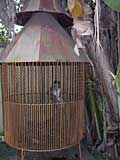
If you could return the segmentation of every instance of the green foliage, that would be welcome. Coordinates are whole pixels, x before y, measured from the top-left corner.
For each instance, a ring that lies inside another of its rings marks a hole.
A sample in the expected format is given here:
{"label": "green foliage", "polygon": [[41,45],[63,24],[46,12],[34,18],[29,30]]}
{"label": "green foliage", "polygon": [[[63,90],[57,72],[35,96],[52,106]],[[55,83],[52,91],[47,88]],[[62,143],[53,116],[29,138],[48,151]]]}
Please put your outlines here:
{"label": "green foliage", "polygon": [[0,156],[0,160],[6,160],[6,158],[1,158]]}
{"label": "green foliage", "polygon": [[117,70],[117,71],[114,82],[114,83],[116,87],[117,93],[120,97],[120,65],[118,65]]}
{"label": "green foliage", "polygon": [[0,131],[0,136],[3,136],[4,135],[3,131],[2,134]]}
{"label": "green foliage", "polygon": [[119,111],[119,119],[120,117],[120,63],[117,68],[117,72],[115,76],[114,82],[113,82],[116,88],[117,94],[118,107]]}
{"label": "green foliage", "polygon": [[17,12],[20,12],[23,6],[23,3],[21,1],[17,1],[16,4],[16,8]]}
{"label": "green foliage", "polygon": [[107,4],[111,9],[115,11],[119,11],[120,13],[120,0],[104,0],[105,4]]}
{"label": "green foliage", "polygon": [[[89,122],[90,128],[91,128],[93,124],[95,127],[93,130],[96,130],[96,132],[93,138],[95,138],[95,137],[101,141],[102,139],[103,141],[103,120],[102,109],[100,109],[100,105],[97,98],[99,96],[97,95],[96,94],[96,88],[95,83],[89,75],[85,76],[87,77],[86,94],[87,96],[86,98],[87,102],[86,100],[87,106],[87,114]],[[93,123],[94,120],[94,124]]]}
{"label": "green foliage", "polygon": [[0,27],[0,44],[6,44],[8,40],[8,32],[6,28],[2,25]]}
{"label": "green foliage", "polygon": [[100,153],[96,151],[93,153],[93,160],[109,160],[107,158]]}
{"label": "green foliage", "polygon": [[91,0],[90,5],[91,9],[94,11],[96,7],[96,3],[92,1]]}

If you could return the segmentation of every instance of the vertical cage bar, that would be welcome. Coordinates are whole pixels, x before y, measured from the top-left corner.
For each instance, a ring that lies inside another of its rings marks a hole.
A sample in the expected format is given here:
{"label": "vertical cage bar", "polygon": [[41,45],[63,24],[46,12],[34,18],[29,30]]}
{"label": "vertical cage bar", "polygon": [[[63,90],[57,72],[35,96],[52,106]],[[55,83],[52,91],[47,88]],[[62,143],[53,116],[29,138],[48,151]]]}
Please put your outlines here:
{"label": "vertical cage bar", "polygon": [[[24,63],[13,63],[2,66],[3,88],[5,88],[3,94],[5,118],[4,119],[9,123],[5,123],[5,129],[8,132],[5,134],[7,142],[13,146],[16,146],[23,149],[40,151],[66,148],[67,147],[76,143],[78,143],[82,135],[82,131],[84,120],[84,109],[83,105],[84,101],[83,97],[84,93],[84,66],[82,63],[54,62],[45,63],[39,62],[28,62]],[[55,99],[53,92],[55,88],[54,83],[56,79],[56,90],[58,91],[60,86],[60,97],[59,98],[63,97],[63,101]]]}

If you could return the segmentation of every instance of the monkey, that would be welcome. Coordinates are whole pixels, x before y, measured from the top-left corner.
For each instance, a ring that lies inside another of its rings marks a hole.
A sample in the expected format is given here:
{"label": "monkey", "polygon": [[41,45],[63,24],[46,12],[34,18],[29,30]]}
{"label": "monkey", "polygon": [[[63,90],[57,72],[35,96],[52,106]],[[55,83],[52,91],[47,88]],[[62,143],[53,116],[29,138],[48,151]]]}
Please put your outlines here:
{"label": "monkey", "polygon": [[60,81],[55,80],[53,84],[50,89],[50,98],[53,103],[63,103],[63,98],[61,94],[61,85]]}

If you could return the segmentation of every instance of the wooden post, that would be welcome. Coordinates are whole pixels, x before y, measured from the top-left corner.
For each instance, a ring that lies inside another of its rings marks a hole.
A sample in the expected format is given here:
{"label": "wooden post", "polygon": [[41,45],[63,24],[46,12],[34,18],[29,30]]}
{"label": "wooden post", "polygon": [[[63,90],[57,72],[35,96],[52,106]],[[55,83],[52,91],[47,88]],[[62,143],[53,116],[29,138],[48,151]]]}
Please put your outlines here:
{"label": "wooden post", "polygon": [[21,150],[21,159],[19,160],[24,160],[24,150]]}
{"label": "wooden post", "polygon": [[17,160],[24,160],[25,153],[24,150],[17,150]]}
{"label": "wooden post", "polygon": [[80,160],[83,160],[81,147],[81,144],[78,144],[79,156]]}

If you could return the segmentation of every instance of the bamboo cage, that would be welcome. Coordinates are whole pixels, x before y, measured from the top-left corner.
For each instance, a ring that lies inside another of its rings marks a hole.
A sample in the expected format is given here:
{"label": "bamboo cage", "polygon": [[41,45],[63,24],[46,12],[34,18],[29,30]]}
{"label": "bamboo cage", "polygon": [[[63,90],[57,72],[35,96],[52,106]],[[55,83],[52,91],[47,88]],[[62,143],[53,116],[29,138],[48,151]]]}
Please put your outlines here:
{"label": "bamboo cage", "polygon": [[5,140],[7,144],[19,150],[41,152],[50,151],[54,151],[68,148],[76,144],[79,144],[81,139],[83,138],[84,118],[84,65],[87,60],[82,53],[79,58],[74,52],[74,44],[71,38],[57,22],[51,14],[47,13],[41,13],[43,12],[33,15],[24,28],[6,48],[0,56],[2,73],[2,88],[3,98],[4,120],[4,124]]}

